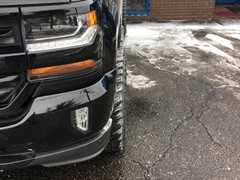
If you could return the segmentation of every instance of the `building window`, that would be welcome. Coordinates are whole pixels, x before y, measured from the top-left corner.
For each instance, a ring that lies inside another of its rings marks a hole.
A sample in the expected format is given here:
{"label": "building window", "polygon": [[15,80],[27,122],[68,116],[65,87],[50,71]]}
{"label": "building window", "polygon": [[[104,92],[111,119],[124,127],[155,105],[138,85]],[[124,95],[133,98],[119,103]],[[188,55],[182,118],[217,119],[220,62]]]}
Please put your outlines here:
{"label": "building window", "polygon": [[143,15],[148,15],[150,12],[150,0],[127,0],[127,15],[131,16],[138,15],[136,16]]}

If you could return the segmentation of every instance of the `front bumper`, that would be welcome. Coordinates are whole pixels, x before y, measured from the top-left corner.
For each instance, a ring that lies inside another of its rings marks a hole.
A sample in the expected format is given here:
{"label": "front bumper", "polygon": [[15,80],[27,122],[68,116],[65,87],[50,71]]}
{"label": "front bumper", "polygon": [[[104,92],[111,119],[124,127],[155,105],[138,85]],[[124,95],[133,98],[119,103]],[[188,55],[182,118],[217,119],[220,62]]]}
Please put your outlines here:
{"label": "front bumper", "polygon": [[52,167],[59,166],[76,163],[82,162],[93,158],[100,154],[104,149],[109,141],[110,131],[111,131],[112,119],[109,119],[109,120],[102,130],[94,137],[82,143],[77,144],[53,151],[42,153],[38,153],[32,158],[10,162],[2,163],[0,163],[0,169],[11,169],[25,167],[27,166],[40,165],[47,167]]}
{"label": "front bumper", "polygon": [[63,165],[76,163],[88,160],[98,155],[103,151],[107,144],[109,140],[110,132],[112,123],[112,119],[110,118],[106,125],[104,127],[99,133],[98,135],[93,138],[84,142],[84,143],[77,144],[66,148],[60,149],[56,151],[44,153],[37,154],[34,160],[30,165],[38,165],[40,164],[46,167],[50,167],[59,166]]}
{"label": "front bumper", "polygon": [[[114,69],[104,75],[98,82],[88,87],[74,91],[58,94],[36,98],[33,102],[29,111],[25,117],[18,123],[7,127],[1,127],[0,132],[0,169],[19,168],[34,165],[41,165],[50,167],[79,162],[92,158],[101,153],[109,141],[109,137],[111,126],[111,119],[109,119],[112,111],[115,89],[115,81],[116,75]],[[89,121],[90,127],[89,131],[84,133],[79,131],[73,126],[71,116],[70,117],[71,112],[82,107],[88,107],[90,112]]]}

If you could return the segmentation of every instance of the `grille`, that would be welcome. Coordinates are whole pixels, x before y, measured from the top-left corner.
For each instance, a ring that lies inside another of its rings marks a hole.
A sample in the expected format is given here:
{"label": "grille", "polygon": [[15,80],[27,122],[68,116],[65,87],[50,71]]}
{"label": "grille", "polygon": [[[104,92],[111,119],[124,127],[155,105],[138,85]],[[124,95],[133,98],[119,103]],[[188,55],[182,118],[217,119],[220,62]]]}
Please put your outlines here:
{"label": "grille", "polygon": [[23,46],[22,41],[20,26],[18,16],[8,16],[6,15],[2,17],[0,13],[0,108],[4,108],[10,105],[11,103],[21,90],[23,88],[25,79],[24,74],[24,68],[26,68],[26,58]]}
{"label": "grille", "polygon": [[23,43],[23,37],[22,36],[20,15],[17,8],[0,8],[0,127],[3,127],[15,124],[23,119],[29,110],[31,106],[32,101],[31,97],[39,85],[36,83],[28,83],[26,76],[26,70],[28,67],[28,61],[25,49]]}
{"label": "grille", "polygon": [[20,88],[21,82],[19,77],[21,76],[17,75],[14,75],[12,76],[4,76],[0,77],[0,108],[2,108],[8,106],[12,101],[16,95],[17,94],[17,90]]}

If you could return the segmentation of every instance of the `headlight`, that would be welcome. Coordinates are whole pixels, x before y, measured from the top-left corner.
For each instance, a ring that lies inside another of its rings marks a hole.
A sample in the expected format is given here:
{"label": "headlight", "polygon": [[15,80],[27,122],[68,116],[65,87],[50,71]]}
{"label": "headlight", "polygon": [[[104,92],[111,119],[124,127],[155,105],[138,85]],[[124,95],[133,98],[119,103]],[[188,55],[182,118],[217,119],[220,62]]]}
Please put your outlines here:
{"label": "headlight", "polygon": [[86,46],[92,44],[94,40],[98,30],[96,11],[92,11],[88,13],[81,15],[67,15],[57,12],[50,16],[49,14],[45,15],[43,13],[38,16],[31,16],[31,15],[24,17],[27,49],[30,55],[31,54],[40,52],[53,51],[78,47]]}

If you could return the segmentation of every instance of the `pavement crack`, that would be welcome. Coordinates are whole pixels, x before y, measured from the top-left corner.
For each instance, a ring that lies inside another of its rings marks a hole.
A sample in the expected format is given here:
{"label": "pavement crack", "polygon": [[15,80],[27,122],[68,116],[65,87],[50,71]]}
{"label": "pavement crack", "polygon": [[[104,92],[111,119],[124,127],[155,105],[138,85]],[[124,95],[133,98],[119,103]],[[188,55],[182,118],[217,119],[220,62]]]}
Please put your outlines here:
{"label": "pavement crack", "polygon": [[132,162],[138,164],[143,170],[144,168],[144,178],[147,180],[151,180],[150,173],[150,172],[149,168],[145,166],[140,162],[134,159],[131,159]]}
{"label": "pavement crack", "polygon": [[156,164],[161,163],[164,159],[169,153],[172,148],[173,148],[174,144],[174,137],[176,133],[182,126],[185,122],[193,118],[194,118],[203,126],[210,138],[213,143],[220,145],[218,146],[222,147],[222,145],[216,142],[213,138],[209,131],[203,122],[200,120],[203,114],[210,109],[208,105],[208,104],[211,99],[215,94],[215,92],[213,91],[211,91],[208,96],[206,101],[203,106],[203,109],[205,108],[205,110],[202,110],[202,112],[198,115],[199,116],[195,115],[194,110],[195,109],[191,108],[190,113],[190,115],[188,116],[180,122],[170,134],[169,141],[170,141],[169,145],[166,149],[162,154],[161,157],[154,162],[151,168],[151,175],[154,171],[154,166],[155,168]]}
{"label": "pavement crack", "polygon": [[198,115],[194,114],[193,109],[191,110],[194,118],[197,122],[201,124],[201,125],[205,130],[212,143],[218,146],[227,150],[233,154],[234,154],[235,157],[240,158],[240,156],[230,148],[227,146],[220,143],[215,140],[214,139],[214,138],[207,127],[203,121],[201,121],[201,119],[204,113],[208,111],[209,109],[210,111],[210,109],[209,105],[208,105],[210,101],[215,95],[215,91],[211,91],[208,96],[206,102],[205,101],[204,106],[205,110],[204,108],[201,113]]}
{"label": "pavement crack", "polygon": [[202,125],[202,126],[205,130],[207,134],[212,142],[220,147],[223,147],[221,144],[214,140],[213,136],[211,134],[208,129],[205,125],[201,120],[199,120],[201,119],[196,116],[193,117]]}
{"label": "pavement crack", "polygon": [[189,120],[194,116],[193,111],[191,108],[191,112],[189,116],[188,116],[184,119],[177,125],[173,131],[171,131],[169,139],[170,142],[169,145],[166,149],[162,154],[161,157],[154,162],[151,168],[151,175],[153,172],[153,170],[155,166],[157,163],[161,163],[164,159],[169,153],[172,148],[173,148],[174,144],[173,145],[175,133],[181,128],[184,123],[185,122]]}
{"label": "pavement crack", "polygon": [[212,142],[216,145],[220,147],[224,147],[221,144],[214,140],[214,139],[210,132],[206,126],[201,120],[202,117],[204,113],[208,111],[211,108],[208,105],[209,102],[215,94],[215,91],[211,91],[208,96],[205,103],[204,102],[203,109],[199,115],[197,115],[193,112],[193,108],[192,110],[193,116],[197,121],[197,122],[201,124],[201,125],[205,130],[211,141]]}

